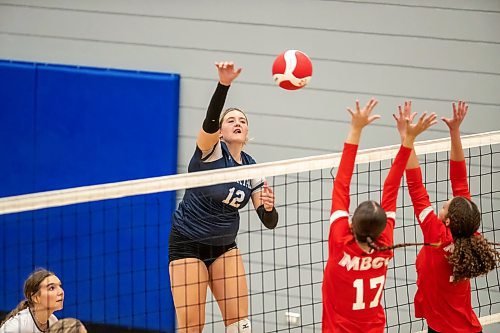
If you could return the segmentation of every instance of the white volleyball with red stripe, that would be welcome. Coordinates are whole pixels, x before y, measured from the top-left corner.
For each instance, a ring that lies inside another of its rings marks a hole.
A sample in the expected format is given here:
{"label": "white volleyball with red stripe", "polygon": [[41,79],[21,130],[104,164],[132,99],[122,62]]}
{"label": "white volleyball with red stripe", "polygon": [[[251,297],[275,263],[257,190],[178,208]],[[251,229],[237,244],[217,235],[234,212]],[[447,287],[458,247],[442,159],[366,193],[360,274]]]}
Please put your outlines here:
{"label": "white volleyball with red stripe", "polygon": [[312,76],[312,63],[308,56],[305,53],[298,50],[287,50],[276,57],[273,64],[272,71],[274,80],[281,88],[289,90],[296,90],[302,88],[308,84]]}

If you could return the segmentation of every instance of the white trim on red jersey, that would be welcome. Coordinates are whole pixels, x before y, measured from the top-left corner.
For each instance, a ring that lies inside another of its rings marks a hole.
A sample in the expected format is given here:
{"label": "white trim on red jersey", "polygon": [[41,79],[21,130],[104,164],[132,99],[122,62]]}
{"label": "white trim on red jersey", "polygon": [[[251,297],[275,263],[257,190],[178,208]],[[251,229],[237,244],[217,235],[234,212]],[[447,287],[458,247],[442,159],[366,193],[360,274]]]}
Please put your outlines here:
{"label": "white trim on red jersey", "polygon": [[428,206],[428,207],[422,210],[418,216],[418,219],[420,223],[424,222],[424,221],[429,215],[431,213],[434,211],[432,207],[430,206]]}
{"label": "white trim on red jersey", "polygon": [[338,219],[342,217],[349,217],[349,213],[346,211],[341,210],[337,210],[332,213],[330,217],[330,224],[331,224]]}

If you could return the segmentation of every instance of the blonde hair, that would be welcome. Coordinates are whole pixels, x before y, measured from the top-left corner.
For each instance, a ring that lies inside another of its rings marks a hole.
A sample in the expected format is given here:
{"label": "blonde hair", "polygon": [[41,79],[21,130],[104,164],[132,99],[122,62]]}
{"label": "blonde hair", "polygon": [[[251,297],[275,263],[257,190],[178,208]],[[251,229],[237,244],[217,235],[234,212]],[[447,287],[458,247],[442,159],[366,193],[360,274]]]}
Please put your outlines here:
{"label": "blonde hair", "polygon": [[248,125],[248,119],[246,114],[245,113],[245,112],[238,108],[229,108],[222,112],[219,118],[219,128],[221,128],[224,118],[228,113],[234,111],[238,111],[244,115]]}

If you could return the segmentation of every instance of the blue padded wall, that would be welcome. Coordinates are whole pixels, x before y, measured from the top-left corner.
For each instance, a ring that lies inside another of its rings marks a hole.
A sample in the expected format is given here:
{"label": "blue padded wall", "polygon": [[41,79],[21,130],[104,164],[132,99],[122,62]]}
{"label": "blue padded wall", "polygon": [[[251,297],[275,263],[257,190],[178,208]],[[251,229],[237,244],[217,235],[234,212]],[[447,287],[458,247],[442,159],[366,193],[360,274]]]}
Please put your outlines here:
{"label": "blue padded wall", "polygon": [[37,179],[36,190],[41,191],[53,189],[163,175],[176,173],[178,112],[178,76],[111,71],[82,68],[76,69],[64,67],[46,66],[38,68],[37,85],[37,108],[44,112],[37,112],[36,118],[37,128],[43,129],[43,133],[37,132],[37,156],[36,161]]}
{"label": "blue padded wall", "polygon": [[34,190],[35,181],[33,160],[35,152],[35,123],[34,119],[36,74],[35,64],[11,63],[0,62],[0,169],[0,196],[6,196],[30,192]]}
{"label": "blue padded wall", "polygon": [[[177,167],[179,75],[12,62],[0,62],[0,82],[5,89],[0,89],[0,137],[4,154],[0,154],[0,196],[4,196],[173,174]],[[175,192],[170,192],[0,216],[0,238],[2,242],[0,260],[0,310],[8,311],[22,299],[22,282],[35,267],[44,267],[54,271],[62,281],[65,291],[65,308],[55,313],[58,317],[76,317],[84,321],[173,333],[175,326],[175,315],[169,287],[167,245],[171,214],[175,209]]]}

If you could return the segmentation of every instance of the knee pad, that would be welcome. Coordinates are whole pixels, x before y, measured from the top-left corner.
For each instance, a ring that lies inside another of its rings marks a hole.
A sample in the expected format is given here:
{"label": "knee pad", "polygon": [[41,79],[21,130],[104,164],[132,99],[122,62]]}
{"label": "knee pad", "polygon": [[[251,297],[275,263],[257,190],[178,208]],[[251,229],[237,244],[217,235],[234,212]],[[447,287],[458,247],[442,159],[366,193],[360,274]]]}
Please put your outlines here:
{"label": "knee pad", "polygon": [[251,326],[250,322],[248,318],[246,318],[239,321],[229,325],[226,328],[226,333],[251,333]]}

